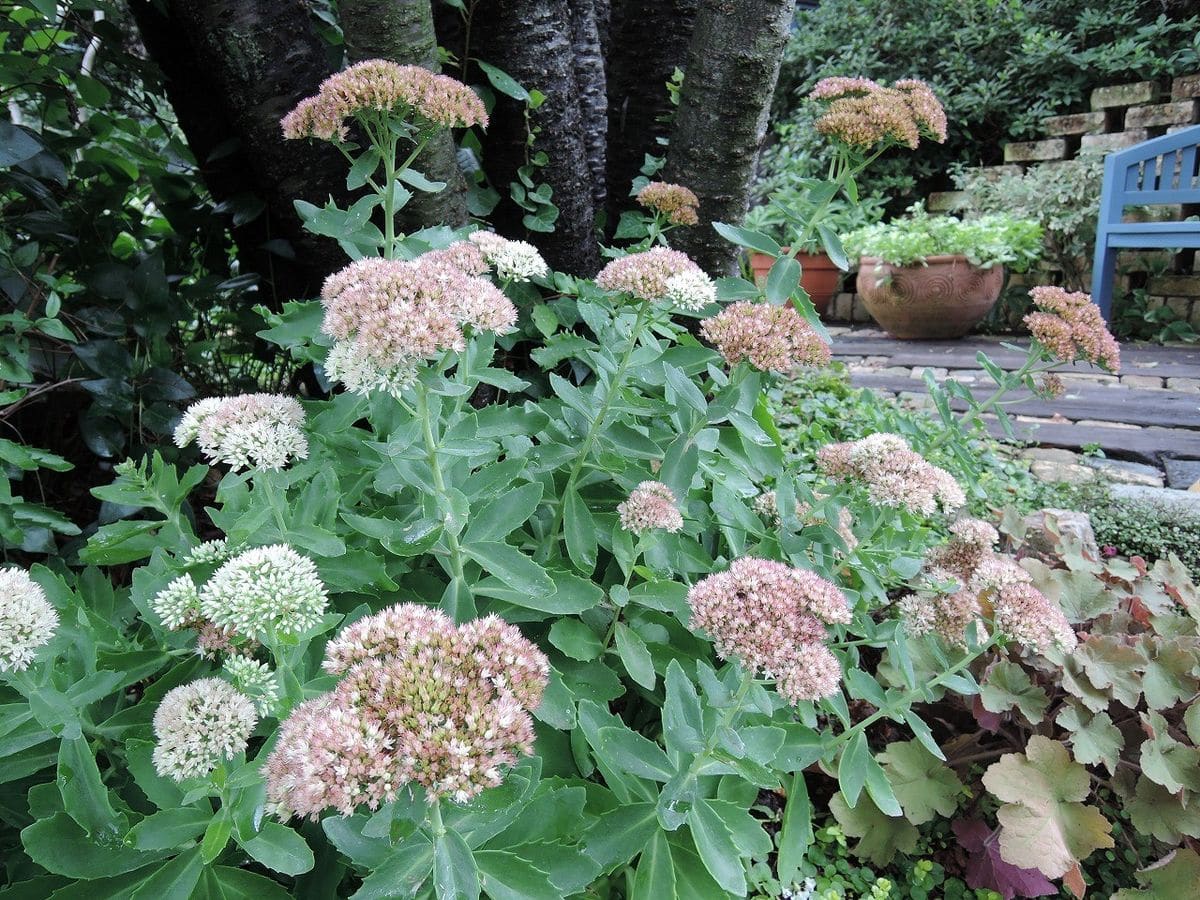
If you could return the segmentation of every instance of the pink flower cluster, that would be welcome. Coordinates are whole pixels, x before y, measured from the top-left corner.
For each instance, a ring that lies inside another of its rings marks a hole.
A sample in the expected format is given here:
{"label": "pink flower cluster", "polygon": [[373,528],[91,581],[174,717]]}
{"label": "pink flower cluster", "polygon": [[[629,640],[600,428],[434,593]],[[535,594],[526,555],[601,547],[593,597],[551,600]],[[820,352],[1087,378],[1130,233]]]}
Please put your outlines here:
{"label": "pink flower cluster", "polygon": [[886,141],[916,149],[922,136],[942,144],[947,136],[947,118],[941,103],[926,83],[915,79],[898,80],[890,89],[868,78],[831,77],[818,82],[810,94],[810,99],[828,103],[828,108],[815,124],[818,131],[854,147],[866,149]]}
{"label": "pink flower cluster", "polygon": [[1038,310],[1025,316],[1024,321],[1034,339],[1056,358],[1069,362],[1081,359],[1104,368],[1111,372],[1120,371],[1120,347],[1108,330],[1099,308],[1091,300],[1090,295],[1080,292],[1069,292],[1057,286],[1040,286],[1032,289],[1030,294]]}
{"label": "pink flower cluster", "polygon": [[483,102],[470,88],[455,79],[415,66],[406,66],[379,59],[359,62],[329,77],[321,84],[318,94],[302,101],[282,119],[283,135],[288,139],[311,138],[339,142],[346,140],[348,133],[347,119],[366,113],[396,113],[406,117],[411,115],[429,127],[458,127],[487,124],[488,118]]}
{"label": "pink flower cluster", "polygon": [[657,481],[643,481],[617,508],[622,528],[638,535],[656,529],[661,529],[671,533],[679,532],[683,526],[683,519],[677,505],[677,499],[669,486]]}
{"label": "pink flower cluster", "polygon": [[864,483],[873,501],[886,506],[906,508],[915,513],[931,515],[940,509],[945,512],[963,506],[966,499],[961,487],[947,471],[931,464],[911,449],[903,438],[895,434],[878,433],[856,441],[831,444],[822,447],[818,453],[817,464],[823,472],[835,480],[854,479]]}
{"label": "pink flower cluster", "polygon": [[265,766],[269,810],[284,819],[295,815],[314,818],[329,807],[350,816],[361,803],[375,810],[414,782],[424,787],[430,799],[447,798],[460,804],[503,781],[503,769],[532,751],[533,725],[529,711],[537,707],[549,678],[549,663],[545,656],[515,628],[494,615],[458,626],[438,611],[415,604],[399,604],[353,624],[327,646],[324,668],[341,678],[333,690],[297,706],[281,726],[278,741]]}
{"label": "pink flower cluster", "polygon": [[830,363],[831,355],[829,346],[793,307],[747,302],[732,303],[715,316],[701,322],[701,335],[713,344],[731,367],[744,360],[758,370],[787,373],[799,366],[822,366]]}
{"label": "pink flower cluster", "polygon": [[685,186],[664,182],[650,182],[638,191],[635,199],[643,207],[662,214],[670,224],[690,226],[695,225],[699,222],[698,215],[699,202],[694,192]]}
{"label": "pink flower cluster", "polygon": [[745,668],[776,680],[779,693],[792,703],[829,696],[837,691],[841,680],[841,665],[825,644],[827,625],[850,623],[851,613],[845,596],[834,584],[808,571],[788,566],[782,563],[748,556],[735,560],[727,571],[708,576],[694,585],[688,593],[692,625],[709,633],[721,658],[736,657]]}
{"label": "pink flower cluster", "polygon": [[646,251],[630,254],[611,261],[596,275],[596,284],[605,291],[629,294],[644,301],[673,303],[687,309],[698,310],[716,300],[716,288],[711,280],[685,253],[665,247],[656,247]]}
{"label": "pink flower cluster", "polygon": [[1053,646],[1069,653],[1076,646],[1076,637],[1060,609],[1032,585],[1032,577],[1010,557],[994,552],[998,534],[992,526],[980,520],[965,518],[951,526],[951,540],[926,554],[922,584],[915,593],[902,597],[898,604],[909,632],[917,636],[933,632],[952,645],[964,645],[968,626],[989,614],[995,630],[1035,650]]}
{"label": "pink flower cluster", "polygon": [[327,279],[320,293],[325,310],[322,331],[337,340],[326,361],[326,372],[353,391],[366,394],[378,388],[397,393],[415,377],[416,364],[447,350],[461,351],[466,345],[464,326],[480,331],[506,332],[514,326],[517,314],[512,302],[488,280],[469,273],[474,258],[468,249],[454,247],[407,261],[366,258],[354,262]]}

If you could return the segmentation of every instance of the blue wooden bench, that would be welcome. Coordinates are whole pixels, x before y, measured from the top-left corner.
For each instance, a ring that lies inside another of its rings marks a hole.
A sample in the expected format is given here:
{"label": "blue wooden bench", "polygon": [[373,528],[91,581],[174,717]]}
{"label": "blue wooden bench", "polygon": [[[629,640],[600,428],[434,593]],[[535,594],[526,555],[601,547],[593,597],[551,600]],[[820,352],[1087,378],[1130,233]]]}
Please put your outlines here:
{"label": "blue wooden bench", "polygon": [[1200,141],[1199,125],[1178,132],[1149,140],[1106,156],[1092,278],[1092,296],[1107,320],[1111,318],[1116,255],[1119,250],[1131,248],[1151,249],[1200,248],[1200,221],[1126,223],[1122,221],[1125,207],[1130,206],[1200,203],[1200,182],[1197,146]]}

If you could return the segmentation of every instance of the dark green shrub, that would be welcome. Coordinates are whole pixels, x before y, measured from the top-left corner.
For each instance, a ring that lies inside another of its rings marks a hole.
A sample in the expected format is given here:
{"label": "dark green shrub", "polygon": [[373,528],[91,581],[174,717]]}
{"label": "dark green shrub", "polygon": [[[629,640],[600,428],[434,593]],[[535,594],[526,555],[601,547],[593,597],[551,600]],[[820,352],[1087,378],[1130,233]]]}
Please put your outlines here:
{"label": "dark green shrub", "polygon": [[1093,86],[1193,72],[1199,67],[1196,33],[1200,25],[1192,4],[1095,0],[1084,5],[1068,0],[1002,0],[968,3],[938,0],[837,0],[801,14],[787,50],[774,105],[779,141],[766,158],[768,178],[791,169],[814,175],[824,166],[802,99],[819,78],[835,75],[861,75],[884,81],[916,76],[929,82],[942,100],[952,127],[946,145],[924,148],[918,158],[882,159],[863,180],[868,190],[898,197],[901,208],[905,197],[947,182],[946,173],[955,161],[975,165],[999,162],[1003,142],[1036,137],[1042,118],[1079,107]]}

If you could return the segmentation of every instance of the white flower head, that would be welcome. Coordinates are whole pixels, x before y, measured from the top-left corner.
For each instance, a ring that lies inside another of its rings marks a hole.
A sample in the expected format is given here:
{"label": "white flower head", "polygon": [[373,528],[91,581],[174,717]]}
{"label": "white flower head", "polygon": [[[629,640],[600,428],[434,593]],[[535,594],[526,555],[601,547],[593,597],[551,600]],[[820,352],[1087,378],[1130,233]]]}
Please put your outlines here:
{"label": "white flower head", "polygon": [[265,470],[280,470],[295,458],[302,459],[308,456],[308,443],[303,431],[304,412],[296,398],[280,395],[259,393],[201,400],[189,406],[175,431],[175,443],[181,448],[195,442],[212,464],[225,463],[235,471],[246,468]]}
{"label": "white flower head", "polygon": [[687,269],[669,277],[666,282],[666,298],[681,308],[696,311],[716,302],[716,285],[708,275],[699,269]]}
{"label": "white flower head", "polygon": [[177,781],[208,775],[221,762],[243,752],[258,720],[253,702],[227,682],[215,677],[209,677],[173,688],[162,699],[153,717],[153,728],[157,741],[152,757],[156,772]]}
{"label": "white flower head", "polygon": [[185,575],[176,578],[158,592],[151,600],[151,607],[166,628],[172,631],[187,627],[200,618],[200,599],[198,590],[190,576]]}
{"label": "white flower head", "polygon": [[507,239],[488,231],[477,231],[469,235],[469,240],[478,246],[487,263],[494,268],[498,278],[524,282],[533,278],[548,276],[550,269],[536,248],[527,242]]}
{"label": "white flower head", "polygon": [[399,398],[405,389],[415,381],[419,369],[410,362],[402,363],[385,370],[381,368],[375,359],[354,340],[337,340],[330,349],[323,366],[326,375],[330,380],[341,382],[348,391],[368,397],[374,391],[383,391]]}
{"label": "white flower head", "polygon": [[319,623],[327,606],[327,593],[313,562],[286,545],[273,545],[245,551],[222,565],[200,591],[200,613],[219,628],[261,641],[269,635],[297,635]]}
{"label": "white flower head", "polygon": [[0,569],[0,671],[23,671],[33,661],[36,650],[51,641],[59,624],[58,613],[47,599],[44,591],[25,571],[17,568]]}
{"label": "white flower head", "polygon": [[223,538],[204,542],[190,551],[183,560],[183,566],[192,566],[209,565],[221,562],[228,558],[230,552],[227,541]]}

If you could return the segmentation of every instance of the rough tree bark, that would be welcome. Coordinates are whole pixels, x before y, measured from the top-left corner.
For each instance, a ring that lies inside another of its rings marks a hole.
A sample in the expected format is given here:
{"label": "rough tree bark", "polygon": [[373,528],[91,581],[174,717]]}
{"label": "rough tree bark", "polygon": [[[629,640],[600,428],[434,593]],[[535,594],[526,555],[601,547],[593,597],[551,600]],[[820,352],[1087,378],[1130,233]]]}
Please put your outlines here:
{"label": "rough tree bark", "polygon": [[493,0],[476,8],[472,33],[479,35],[479,49],[471,48],[469,54],[499,66],[528,89],[539,89],[547,98],[529,117],[536,134],[532,149],[527,146],[522,105],[499,94],[484,145],[484,169],[503,197],[492,218],[498,230],[511,236],[523,236],[522,211],[507,195],[507,187],[530,152],[545,151],[549,164],[538,170],[537,178],[551,186],[560,215],[553,233],[536,235],[537,243],[550,265],[575,274],[592,274],[599,266],[598,246],[594,232],[595,211],[585,136],[585,119],[579,99],[578,79],[586,76],[576,71],[572,49],[571,1],[565,0]]}
{"label": "rough tree bark", "polygon": [[[366,59],[386,59],[405,65],[418,65],[434,71],[439,71],[432,9],[429,0],[341,0],[339,9],[347,53],[352,63]],[[459,226],[467,222],[466,183],[457,161],[453,136],[447,131],[434,138],[416,162],[416,168],[432,179],[446,182],[446,188],[435,195],[418,192],[397,218],[403,231],[411,231],[429,225]]]}
{"label": "rough tree bark", "polygon": [[672,244],[688,253],[711,274],[724,274],[734,269],[737,251],[710,227],[712,221],[740,222],[747,211],[756,160],[765,135],[771,101],[795,4],[790,0],[701,0],[690,45],[679,107],[675,118],[664,175],[665,180],[688,185],[700,198],[700,225],[672,233]]}
{"label": "rough tree bark", "polygon": [[574,61],[575,83],[580,110],[593,202],[596,211],[605,208],[607,189],[606,157],[607,147],[607,96],[605,64],[602,48],[599,16],[608,12],[601,0],[575,0],[570,5],[571,27],[571,41]]}
{"label": "rough tree bark", "polygon": [[658,0],[649,4],[632,0],[612,0],[606,51],[608,97],[608,146],[607,150],[608,222],[614,227],[622,209],[628,208],[631,182],[638,174],[647,153],[662,155],[663,149],[656,139],[669,136],[670,128],[669,117],[672,110],[666,86],[675,68],[684,66],[699,0]]}
{"label": "rough tree bark", "polygon": [[[319,204],[344,194],[343,161],[333,148],[283,139],[278,120],[302,98],[313,93],[330,72],[324,47],[312,27],[306,7],[298,0],[169,0],[165,7],[146,0],[129,3],[150,56],[164,73],[167,93],[208,187],[220,202],[259,195],[266,208],[254,221],[233,229],[244,268],[264,276],[264,300],[268,304],[315,294],[323,278],[345,262],[335,243],[306,234],[294,209],[293,200],[299,197]],[[296,254],[291,260],[263,245],[284,239]]]}

